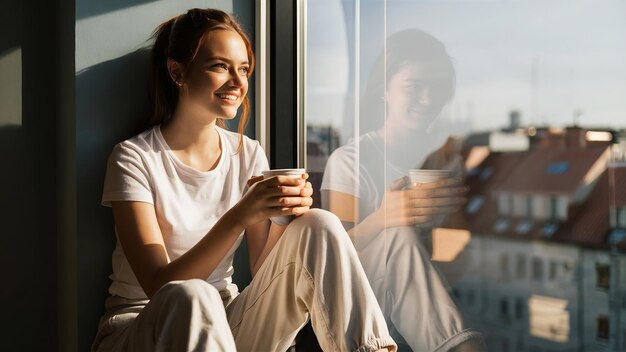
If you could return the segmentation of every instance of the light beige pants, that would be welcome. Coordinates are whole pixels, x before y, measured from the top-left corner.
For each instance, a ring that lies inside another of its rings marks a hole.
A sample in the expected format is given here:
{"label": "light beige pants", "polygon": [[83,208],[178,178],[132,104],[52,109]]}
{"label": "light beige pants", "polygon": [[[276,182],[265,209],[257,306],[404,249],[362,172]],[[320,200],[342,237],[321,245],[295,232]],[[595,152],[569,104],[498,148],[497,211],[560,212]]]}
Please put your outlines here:
{"label": "light beige pants", "polygon": [[461,316],[447,290],[447,286],[430,260],[430,255],[423,244],[430,245],[430,236],[411,227],[388,228],[366,247],[359,252],[359,257],[373,290],[388,321],[388,325],[392,332],[399,333],[414,352],[452,351],[456,349],[467,351],[480,351],[485,350],[482,337],[479,333],[464,328]]}
{"label": "light beige pants", "polygon": [[131,301],[112,296],[107,302],[107,311],[101,322],[92,351],[286,351],[294,340],[297,333],[310,318],[317,338],[324,351],[374,351],[387,347],[395,351],[395,344],[388,332],[384,318],[358,259],[357,254],[340,222],[334,215],[319,209],[312,209],[291,223],[248,287],[224,308],[222,298],[214,287],[201,280],[193,280],[168,283],[159,290],[150,301]]}

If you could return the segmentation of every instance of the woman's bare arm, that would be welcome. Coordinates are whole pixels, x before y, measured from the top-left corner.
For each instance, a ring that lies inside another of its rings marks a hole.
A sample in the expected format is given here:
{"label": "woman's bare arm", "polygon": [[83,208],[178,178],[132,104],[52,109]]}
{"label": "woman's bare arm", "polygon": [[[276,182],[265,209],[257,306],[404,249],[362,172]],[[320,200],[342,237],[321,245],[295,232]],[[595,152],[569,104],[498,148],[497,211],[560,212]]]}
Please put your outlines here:
{"label": "woman's bare arm", "polygon": [[170,262],[153,205],[144,202],[120,201],[112,203],[117,234],[127,259],[146,295],[150,298],[161,286],[170,281],[198,278],[203,280],[210,276],[244,229],[239,225],[231,211],[222,216],[206,235],[193,247],[187,252],[175,260]]}

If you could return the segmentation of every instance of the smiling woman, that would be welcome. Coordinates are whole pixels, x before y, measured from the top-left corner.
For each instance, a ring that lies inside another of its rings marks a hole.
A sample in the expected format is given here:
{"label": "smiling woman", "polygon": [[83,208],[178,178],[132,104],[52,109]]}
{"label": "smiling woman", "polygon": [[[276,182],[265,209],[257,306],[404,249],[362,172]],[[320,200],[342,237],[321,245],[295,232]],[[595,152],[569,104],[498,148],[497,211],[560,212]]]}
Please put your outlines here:
{"label": "smiling woman", "polygon": [[[101,204],[112,207],[117,241],[113,257],[112,284],[92,351],[284,351],[291,346],[298,331],[310,319],[323,350],[361,351],[396,350],[381,311],[346,232],[333,214],[319,209],[310,210],[313,192],[306,173],[296,179],[288,176],[259,177],[269,166],[260,144],[242,134],[247,118],[248,79],[255,66],[250,43],[238,24],[227,14],[218,10],[193,9],[164,23],[154,33],[155,42],[151,52],[151,73],[152,120],[146,131],[115,146],[109,158]],[[234,252],[245,237],[253,281],[241,292],[232,281]],[[224,121],[235,117],[240,106],[243,110],[237,133],[226,130]],[[269,222],[275,216],[294,216],[291,223],[284,226]]]}

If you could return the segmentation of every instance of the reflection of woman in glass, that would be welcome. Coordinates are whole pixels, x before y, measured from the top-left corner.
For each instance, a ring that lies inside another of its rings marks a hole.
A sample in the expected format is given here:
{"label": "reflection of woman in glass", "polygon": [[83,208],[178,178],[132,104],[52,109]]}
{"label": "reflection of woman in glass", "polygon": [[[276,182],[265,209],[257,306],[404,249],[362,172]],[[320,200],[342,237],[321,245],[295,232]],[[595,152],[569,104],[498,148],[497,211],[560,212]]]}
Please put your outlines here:
{"label": "reflection of woman in glass", "polygon": [[430,263],[429,240],[434,220],[446,214],[456,212],[465,201],[466,188],[457,177],[422,185],[411,185],[406,176],[411,168],[450,169],[458,178],[462,174],[463,166],[456,143],[437,127],[435,121],[443,108],[453,95],[455,80],[453,65],[442,43],[426,33],[416,30],[405,30],[387,39],[386,54],[379,57],[367,82],[365,93],[361,98],[360,129],[368,132],[337,150],[329,158],[321,188],[323,207],[337,214],[347,228],[390,327],[394,332],[399,333],[414,351],[444,351],[479,346],[480,338],[477,333],[464,329],[460,315],[437,272]]}
{"label": "reflection of woman in glass", "polygon": [[[254,65],[251,44],[237,22],[220,10],[193,9],[162,24],[158,29],[151,53],[154,126],[134,137],[116,145],[109,159],[102,202],[112,207],[118,241],[113,256],[113,281],[93,351],[286,351],[300,328],[310,319],[320,343],[326,350],[396,350],[348,235],[334,215],[318,209],[310,210],[312,189],[304,178],[294,179],[281,176],[264,179],[256,177],[269,166],[259,143],[242,135],[246,117],[248,80]],[[232,281],[234,251],[246,237],[253,280],[240,294]],[[224,129],[224,120],[234,119],[241,104],[244,108],[238,134]],[[281,215],[299,215],[287,227],[270,224],[269,218]]]}

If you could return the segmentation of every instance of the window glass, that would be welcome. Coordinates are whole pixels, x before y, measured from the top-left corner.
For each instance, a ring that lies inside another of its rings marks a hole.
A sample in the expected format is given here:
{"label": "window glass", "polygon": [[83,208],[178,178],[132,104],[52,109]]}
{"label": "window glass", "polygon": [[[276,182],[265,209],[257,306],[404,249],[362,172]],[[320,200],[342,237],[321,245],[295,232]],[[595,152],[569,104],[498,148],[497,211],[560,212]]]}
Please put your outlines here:
{"label": "window glass", "polygon": [[[433,350],[428,344],[466,329],[475,330],[497,351],[505,340],[537,350],[594,350],[581,342],[595,340],[592,329],[597,312],[584,309],[616,300],[595,288],[609,286],[611,267],[626,260],[626,184],[626,99],[626,1],[501,0],[319,0],[307,2],[306,81],[307,168],[321,207],[336,214],[348,232],[375,292],[389,292],[405,305],[384,306],[395,329],[411,350]],[[596,271],[598,281],[593,282],[596,252],[617,259]],[[512,325],[517,319],[493,323],[503,311],[512,316],[528,315],[528,324]],[[502,294],[516,292],[510,308]],[[613,341],[618,350],[626,350],[626,341]],[[468,287],[477,287],[471,298],[462,292]],[[465,309],[474,300],[483,309]],[[463,299],[455,300],[450,292],[460,292]],[[393,291],[392,286],[404,288],[402,293]],[[429,326],[419,325],[425,315]]]}

